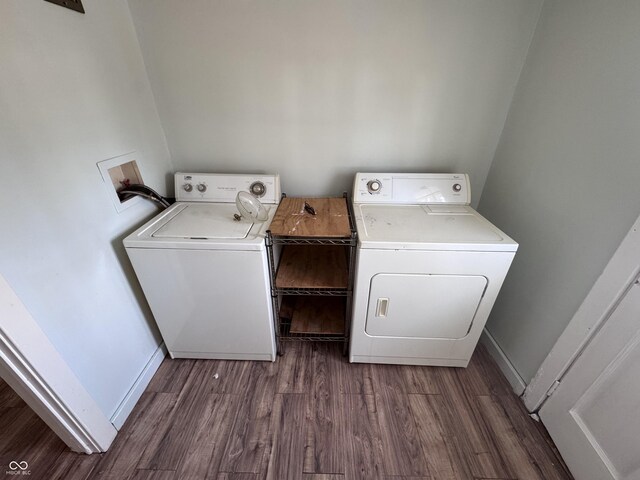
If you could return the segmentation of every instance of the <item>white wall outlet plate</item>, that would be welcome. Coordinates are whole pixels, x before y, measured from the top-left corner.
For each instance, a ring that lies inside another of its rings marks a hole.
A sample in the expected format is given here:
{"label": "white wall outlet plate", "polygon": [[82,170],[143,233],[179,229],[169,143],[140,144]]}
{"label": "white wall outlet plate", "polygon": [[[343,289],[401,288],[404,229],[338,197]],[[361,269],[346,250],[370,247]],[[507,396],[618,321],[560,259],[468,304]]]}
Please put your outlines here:
{"label": "white wall outlet plate", "polygon": [[139,203],[143,199],[138,196],[133,197],[121,202],[117,192],[129,184],[144,184],[140,168],[140,157],[135,151],[127,154],[115,157],[98,162],[97,165],[100,172],[109,196],[117,212],[121,212],[126,209]]}

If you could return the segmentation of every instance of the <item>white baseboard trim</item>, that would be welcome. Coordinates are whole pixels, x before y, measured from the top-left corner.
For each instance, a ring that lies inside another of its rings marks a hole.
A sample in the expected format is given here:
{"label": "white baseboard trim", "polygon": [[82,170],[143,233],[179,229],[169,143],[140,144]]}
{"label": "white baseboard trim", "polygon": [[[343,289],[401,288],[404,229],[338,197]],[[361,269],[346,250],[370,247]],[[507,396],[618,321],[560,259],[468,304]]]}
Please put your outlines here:
{"label": "white baseboard trim", "polygon": [[489,353],[496,362],[501,371],[505,376],[516,394],[520,396],[524,391],[526,387],[526,383],[519,374],[504,352],[485,327],[481,336],[480,341],[486,348]]}
{"label": "white baseboard trim", "polygon": [[154,353],[112,416],[110,420],[116,429],[120,430],[154,375],[167,354],[167,348],[163,342]]}

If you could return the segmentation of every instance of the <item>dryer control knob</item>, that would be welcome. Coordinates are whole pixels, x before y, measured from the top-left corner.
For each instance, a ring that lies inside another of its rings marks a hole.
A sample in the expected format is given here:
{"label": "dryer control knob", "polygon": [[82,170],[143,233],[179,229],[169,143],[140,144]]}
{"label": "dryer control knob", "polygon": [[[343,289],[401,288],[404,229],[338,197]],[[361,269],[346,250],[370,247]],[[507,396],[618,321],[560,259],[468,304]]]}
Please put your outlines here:
{"label": "dryer control knob", "polygon": [[197,190],[202,193],[204,193],[207,189],[207,188],[206,184],[202,183],[201,183],[197,185]]}
{"label": "dryer control knob", "polygon": [[183,187],[184,191],[189,192],[191,192],[193,189],[193,185],[189,183],[187,183],[183,185]]}
{"label": "dryer control knob", "polygon": [[463,189],[462,188],[461,184],[457,183],[452,186],[454,192],[459,192]]}
{"label": "dryer control knob", "polygon": [[374,193],[378,193],[380,190],[382,186],[381,182],[378,180],[370,180],[367,184],[367,188],[369,193],[373,194]]}

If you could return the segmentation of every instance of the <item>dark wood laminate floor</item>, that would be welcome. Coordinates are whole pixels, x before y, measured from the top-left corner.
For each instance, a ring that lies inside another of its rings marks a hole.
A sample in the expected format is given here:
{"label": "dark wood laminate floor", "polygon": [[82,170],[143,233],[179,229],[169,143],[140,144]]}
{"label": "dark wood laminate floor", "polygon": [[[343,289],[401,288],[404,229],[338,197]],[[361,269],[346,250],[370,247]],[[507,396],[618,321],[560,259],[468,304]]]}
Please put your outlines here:
{"label": "dark wood laminate floor", "polygon": [[[65,452],[74,456],[65,445],[54,433],[35,413],[4,381],[0,378],[0,478],[5,478],[6,472],[10,471],[9,464],[13,461],[20,462],[27,461],[29,470],[34,468],[43,474],[42,478],[49,478],[44,476]],[[28,478],[25,476],[13,476],[7,475],[6,478]]]}
{"label": "dark wood laminate floor", "polygon": [[203,360],[165,360],[107,454],[86,456],[71,453],[25,405],[0,386],[0,451],[4,470],[8,461],[20,458],[30,461],[32,478],[85,480],[89,479],[175,480],[184,479],[237,480],[330,480],[519,479],[558,480],[571,478],[543,428],[531,419],[483,347],[479,346],[468,369],[381,365],[349,364],[336,344],[290,343],[276,363]]}

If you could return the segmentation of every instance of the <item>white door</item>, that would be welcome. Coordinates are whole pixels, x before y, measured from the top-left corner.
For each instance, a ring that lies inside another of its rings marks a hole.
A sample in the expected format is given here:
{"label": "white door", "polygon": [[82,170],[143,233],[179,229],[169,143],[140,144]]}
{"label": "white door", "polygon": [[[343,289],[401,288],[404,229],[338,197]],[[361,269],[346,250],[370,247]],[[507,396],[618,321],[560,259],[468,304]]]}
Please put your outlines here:
{"label": "white door", "polygon": [[640,480],[640,286],[637,279],[629,289],[602,328],[560,382],[557,388],[540,410],[540,416],[572,472],[577,480],[601,480],[608,479]]}

